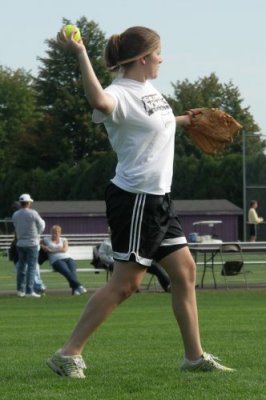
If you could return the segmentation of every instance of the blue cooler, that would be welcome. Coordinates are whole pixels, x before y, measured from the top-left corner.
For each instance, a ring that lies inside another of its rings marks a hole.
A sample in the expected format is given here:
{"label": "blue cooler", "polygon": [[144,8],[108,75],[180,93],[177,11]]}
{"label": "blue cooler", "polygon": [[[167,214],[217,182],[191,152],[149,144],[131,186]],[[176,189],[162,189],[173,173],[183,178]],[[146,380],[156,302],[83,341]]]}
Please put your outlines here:
{"label": "blue cooler", "polygon": [[196,232],[192,232],[188,234],[188,242],[192,243],[196,243],[198,240],[198,233]]}

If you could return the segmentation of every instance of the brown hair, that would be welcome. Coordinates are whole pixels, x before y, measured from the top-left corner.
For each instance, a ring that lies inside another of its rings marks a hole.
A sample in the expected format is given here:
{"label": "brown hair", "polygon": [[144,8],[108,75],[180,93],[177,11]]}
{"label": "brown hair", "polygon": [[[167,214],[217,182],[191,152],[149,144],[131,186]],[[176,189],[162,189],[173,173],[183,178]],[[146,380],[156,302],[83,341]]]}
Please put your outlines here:
{"label": "brown hair", "polygon": [[250,203],[250,207],[252,207],[256,205],[257,203],[257,201],[255,200],[251,200]]}
{"label": "brown hair", "polygon": [[115,71],[119,69],[121,65],[128,65],[140,58],[151,53],[159,47],[160,41],[160,37],[157,32],[151,29],[145,27],[137,26],[128,28],[128,29],[121,34],[120,35],[116,34],[112,35],[107,43],[105,50],[105,59],[106,65],[110,70]]}

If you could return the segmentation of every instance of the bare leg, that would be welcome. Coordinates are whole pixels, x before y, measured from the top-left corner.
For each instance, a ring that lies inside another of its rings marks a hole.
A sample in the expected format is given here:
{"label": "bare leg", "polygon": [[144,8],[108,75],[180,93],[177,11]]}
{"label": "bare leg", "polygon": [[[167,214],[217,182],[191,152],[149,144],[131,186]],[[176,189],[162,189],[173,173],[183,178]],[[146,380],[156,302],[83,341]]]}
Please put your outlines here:
{"label": "bare leg", "polygon": [[111,313],[116,307],[133,293],[134,293],[139,286],[145,274],[146,270],[131,261],[126,263],[115,263],[114,271],[109,282],[104,287],[99,290],[91,297],[84,310],[72,334],[67,342],[62,349],[62,355],[77,355],[81,353],[90,336],[97,328]]}
{"label": "bare leg", "polygon": [[196,266],[193,258],[190,253],[188,247],[184,247],[161,260],[160,263],[165,269],[170,277],[171,283],[172,302],[173,310],[181,332],[185,350],[185,356],[191,361],[199,358],[203,353],[201,345],[199,329],[196,296],[195,290],[196,270]]}

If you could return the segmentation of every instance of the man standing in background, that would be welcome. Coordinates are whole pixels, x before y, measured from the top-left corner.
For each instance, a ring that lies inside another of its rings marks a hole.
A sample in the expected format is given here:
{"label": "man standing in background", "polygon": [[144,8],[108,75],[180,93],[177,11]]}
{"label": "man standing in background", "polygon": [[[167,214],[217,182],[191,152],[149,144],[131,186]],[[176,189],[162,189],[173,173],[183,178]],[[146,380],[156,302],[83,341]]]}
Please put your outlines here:
{"label": "man standing in background", "polygon": [[21,208],[13,214],[12,219],[15,229],[17,244],[18,256],[19,258],[17,266],[17,295],[20,297],[32,297],[37,298],[42,297],[33,291],[35,271],[38,260],[38,255],[40,238],[40,234],[44,231],[45,223],[36,210],[32,210],[31,207],[33,200],[29,194],[22,194],[19,199],[19,201]]}

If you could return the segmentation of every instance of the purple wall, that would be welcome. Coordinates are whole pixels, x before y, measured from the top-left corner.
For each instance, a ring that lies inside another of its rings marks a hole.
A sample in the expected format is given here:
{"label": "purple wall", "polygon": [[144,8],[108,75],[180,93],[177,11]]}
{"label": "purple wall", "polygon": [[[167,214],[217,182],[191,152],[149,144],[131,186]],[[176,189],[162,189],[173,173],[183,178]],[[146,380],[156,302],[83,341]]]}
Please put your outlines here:
{"label": "purple wall", "polygon": [[[210,235],[214,234],[220,239],[224,241],[235,241],[239,240],[238,227],[238,221],[239,217],[236,215],[217,215],[214,214],[210,215],[181,215],[179,218],[186,236],[192,232],[196,232],[201,235]],[[212,228],[206,225],[202,226],[193,226],[193,222],[200,221],[207,221],[210,220],[221,220],[222,223],[216,225]]]}
{"label": "purple wall", "polygon": [[[220,239],[224,241],[234,241],[239,240],[238,233],[238,215],[218,215],[214,214],[210,215],[199,215],[182,215],[179,217],[185,234],[188,238],[188,234],[192,232],[197,232],[201,235],[210,235],[215,234]],[[47,216],[43,216],[46,222],[46,228],[44,233],[46,234],[50,233],[51,226],[55,224],[61,225],[64,234],[74,234],[107,233],[108,224],[105,216],[80,216],[76,217],[70,216],[61,216],[55,217]],[[200,221],[203,220],[221,220],[223,223],[215,225],[213,229],[208,226],[193,226],[193,222]]]}
{"label": "purple wall", "polygon": [[79,217],[63,216],[54,217],[48,216],[43,216],[46,223],[45,234],[49,234],[50,230],[53,225],[60,225],[62,228],[62,232],[66,234],[82,234],[97,233],[95,234],[102,233],[107,233],[108,227],[107,221],[105,216],[77,216]]}

